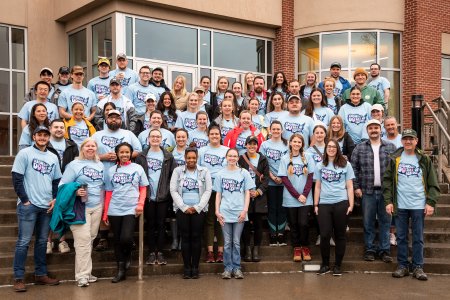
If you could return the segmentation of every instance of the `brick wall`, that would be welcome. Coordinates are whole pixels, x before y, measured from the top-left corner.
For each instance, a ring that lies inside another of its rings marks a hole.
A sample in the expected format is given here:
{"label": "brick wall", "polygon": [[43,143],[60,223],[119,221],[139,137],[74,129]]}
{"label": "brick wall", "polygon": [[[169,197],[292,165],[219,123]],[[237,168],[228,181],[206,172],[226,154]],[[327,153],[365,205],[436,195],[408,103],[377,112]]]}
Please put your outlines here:
{"label": "brick wall", "polygon": [[288,81],[294,79],[295,63],[295,55],[294,32],[294,0],[282,0],[282,27],[276,29],[276,35],[274,43],[274,64],[273,69],[274,73],[278,71],[283,71],[287,77]]}
{"label": "brick wall", "polygon": [[403,114],[402,118],[404,127],[411,127],[411,96],[415,94],[423,94],[425,99],[429,101],[438,97],[441,95],[441,38],[443,32],[450,33],[450,0],[405,0],[405,21],[402,44],[402,62]]}

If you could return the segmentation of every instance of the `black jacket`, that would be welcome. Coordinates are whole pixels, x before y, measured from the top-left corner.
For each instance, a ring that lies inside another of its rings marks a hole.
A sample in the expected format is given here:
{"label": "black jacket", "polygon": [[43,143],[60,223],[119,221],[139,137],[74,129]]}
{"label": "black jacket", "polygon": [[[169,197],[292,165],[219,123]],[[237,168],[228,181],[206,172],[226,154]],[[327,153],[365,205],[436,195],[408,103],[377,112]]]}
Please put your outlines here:
{"label": "black jacket", "polygon": [[65,169],[65,167],[79,155],[79,151],[76,143],[71,140],[65,140],[66,146],[66,148],[64,152],[62,162],[61,160],[58,153],[54,147],[52,145],[50,141],[48,145],[47,148],[50,152],[55,153],[58,158],[60,162],[61,172],[63,173]]}
{"label": "black jacket", "polygon": [[[173,171],[177,166],[176,162],[172,154],[166,150],[160,147],[163,152],[164,158],[163,164],[158,184],[156,194],[156,202],[172,201],[170,193],[170,181]],[[141,154],[146,158],[150,148],[145,149]],[[147,189],[148,193],[150,192],[150,189]],[[148,195],[149,200],[151,195]]]}
{"label": "black jacket", "polygon": [[[269,178],[269,167],[267,158],[259,152],[259,158],[257,167],[255,166],[258,172],[263,175],[261,180],[255,173],[255,181],[256,189],[260,195],[255,198],[250,200],[248,211],[250,213],[268,213],[267,200],[267,194]],[[247,152],[239,157],[238,163],[243,169],[250,170],[249,166],[243,157],[245,154],[250,161]]]}
{"label": "black jacket", "polygon": [[350,160],[352,153],[355,147],[355,145],[352,139],[348,133],[346,131],[342,139],[343,141],[343,145],[342,154],[348,157],[346,158],[349,160]]}

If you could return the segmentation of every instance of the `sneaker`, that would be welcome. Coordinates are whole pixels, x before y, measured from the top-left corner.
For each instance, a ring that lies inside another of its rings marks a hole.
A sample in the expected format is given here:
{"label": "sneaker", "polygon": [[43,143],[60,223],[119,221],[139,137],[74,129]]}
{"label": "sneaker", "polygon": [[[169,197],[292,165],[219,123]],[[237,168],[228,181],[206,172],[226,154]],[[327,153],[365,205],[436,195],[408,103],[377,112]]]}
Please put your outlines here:
{"label": "sneaker", "polygon": [[208,263],[215,263],[215,260],[214,255],[212,251],[209,251],[207,254],[205,262]]}
{"label": "sneaker", "polygon": [[85,287],[89,286],[89,280],[86,278],[82,278],[80,279],[79,279],[77,284],[79,288],[80,287]]}
{"label": "sneaker", "polygon": [[395,246],[397,245],[396,237],[394,233],[390,233],[390,245]]}
{"label": "sneaker", "polygon": [[106,251],[108,248],[108,241],[105,239],[100,239],[99,243],[97,245],[94,249],[96,251],[103,252],[101,251]]}
{"label": "sneaker", "polygon": [[336,246],[335,243],[335,242],[331,236],[330,241],[330,246],[334,246],[332,247]]}
{"label": "sneaker", "polygon": [[52,242],[47,242],[47,245],[46,254],[51,254],[53,251],[54,243]]}
{"label": "sneaker", "polygon": [[223,261],[223,252],[218,252],[217,254],[217,258],[215,260],[216,263],[222,263]]}
{"label": "sneaker", "polygon": [[238,269],[234,271],[233,274],[235,279],[244,279],[244,276],[241,270],[239,269]]}
{"label": "sneaker", "polygon": [[318,246],[320,245],[320,235],[318,235],[317,238],[315,245]]}
{"label": "sneaker", "polygon": [[311,261],[310,249],[307,247],[302,247],[301,250],[302,257],[304,261]]}
{"label": "sneaker", "polygon": [[398,267],[397,270],[392,273],[392,277],[397,278],[401,278],[409,275],[409,271],[407,267]]}
{"label": "sneaker", "polygon": [[322,265],[320,269],[316,274],[319,275],[324,275],[330,272],[330,270],[329,266],[326,266]]}
{"label": "sneaker", "polygon": [[333,268],[333,272],[332,275],[335,276],[341,276],[342,274],[342,272],[340,266],[335,265]]}
{"label": "sneaker", "polygon": [[46,285],[50,286],[59,285],[59,280],[49,277],[46,275],[40,276],[36,276],[35,274],[35,284],[38,285]]}
{"label": "sneaker", "polygon": [[222,279],[231,279],[232,275],[230,271],[224,271],[221,275]]}
{"label": "sneaker", "polygon": [[59,252],[62,253],[66,253],[70,252],[70,248],[67,242],[65,241],[61,241],[58,246]]}
{"label": "sneaker", "polygon": [[413,272],[413,278],[415,278],[422,281],[427,281],[428,279],[427,275],[426,274],[421,267],[416,267]]}
{"label": "sneaker", "polygon": [[153,253],[150,253],[145,263],[147,264],[145,265],[155,265],[156,263],[156,256],[155,252],[151,252]]}
{"label": "sneaker", "polygon": [[293,261],[296,262],[301,262],[302,260],[302,248],[300,247],[295,247],[293,253]]}
{"label": "sneaker", "polygon": [[90,283],[93,283],[98,281],[98,278],[96,276],[90,275],[88,279],[89,284]]}
{"label": "sneaker", "polygon": [[277,239],[279,247],[280,246],[285,246],[287,245],[286,240],[286,238],[284,234],[278,234]]}
{"label": "sneaker", "polygon": [[387,252],[383,252],[380,254],[380,258],[383,262],[387,263],[391,263],[393,260],[393,259]]}
{"label": "sneaker", "polygon": [[275,235],[270,234],[272,235],[270,235],[269,244],[271,246],[278,246],[277,236]]}
{"label": "sneaker", "polygon": [[370,252],[366,252],[364,255],[364,260],[367,261],[373,261],[375,260],[375,256],[374,253]]}
{"label": "sneaker", "polygon": [[24,279],[16,279],[14,282],[13,288],[15,292],[26,292],[27,289],[23,280]]}
{"label": "sneaker", "polygon": [[165,265],[167,264],[167,260],[165,258],[162,252],[158,252],[157,255],[157,259],[156,259],[158,264],[161,265]]}

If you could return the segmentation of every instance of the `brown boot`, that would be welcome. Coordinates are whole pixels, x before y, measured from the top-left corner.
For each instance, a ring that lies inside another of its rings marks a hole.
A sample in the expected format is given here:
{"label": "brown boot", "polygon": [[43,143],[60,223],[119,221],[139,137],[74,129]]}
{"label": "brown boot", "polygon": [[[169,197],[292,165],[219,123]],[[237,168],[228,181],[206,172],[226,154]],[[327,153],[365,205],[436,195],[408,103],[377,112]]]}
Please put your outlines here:
{"label": "brown boot", "polygon": [[14,283],[14,285],[13,287],[15,292],[26,292],[27,290],[24,282],[23,279],[16,279]]}
{"label": "brown boot", "polygon": [[42,275],[44,276],[35,276],[35,284],[40,285],[48,285],[50,286],[59,285],[59,280],[52,278],[51,278],[46,275]]}

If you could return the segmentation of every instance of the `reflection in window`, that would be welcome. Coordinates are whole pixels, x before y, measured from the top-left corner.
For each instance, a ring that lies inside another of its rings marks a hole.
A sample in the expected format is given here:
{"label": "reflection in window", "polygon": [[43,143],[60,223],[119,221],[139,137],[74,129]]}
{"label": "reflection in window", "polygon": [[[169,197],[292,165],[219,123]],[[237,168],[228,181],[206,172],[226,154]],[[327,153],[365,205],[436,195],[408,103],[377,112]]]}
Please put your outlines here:
{"label": "reflection in window", "polygon": [[376,56],[377,52],[376,48],[377,40],[376,38],[377,34],[376,32],[352,32],[351,35],[351,68],[364,67],[369,67],[371,64],[376,62]]}
{"label": "reflection in window", "polygon": [[111,60],[112,58],[112,31],[111,18],[110,18],[103,21],[92,26],[92,65],[93,77],[98,75],[97,61],[99,57],[106,57]]}
{"label": "reflection in window", "polygon": [[263,40],[214,32],[214,66],[217,67],[241,70],[245,70],[265,73],[265,41]]}
{"label": "reflection in window", "polygon": [[307,72],[311,70],[316,70],[320,69],[319,62],[319,36],[311,36],[307,37],[298,39],[298,68],[299,72]]}
{"label": "reflection in window", "polygon": [[87,55],[86,34],[86,29],[80,31],[69,36],[69,66],[80,65],[85,69],[87,66]]}
{"label": "reflection in window", "polygon": [[390,68],[400,68],[400,34],[394,33],[381,32],[380,35],[379,63],[381,67]]}
{"label": "reflection in window", "polygon": [[337,34],[324,34],[322,37],[322,56],[321,69],[329,69],[331,63],[336,62],[340,62],[343,69],[348,67],[348,57],[349,53],[348,40],[348,33],[339,33]]}
{"label": "reflection in window", "polygon": [[144,20],[136,19],[135,23],[136,29],[136,38],[135,42],[136,46],[136,57],[177,62],[182,63],[197,64],[197,31],[196,29]]}

